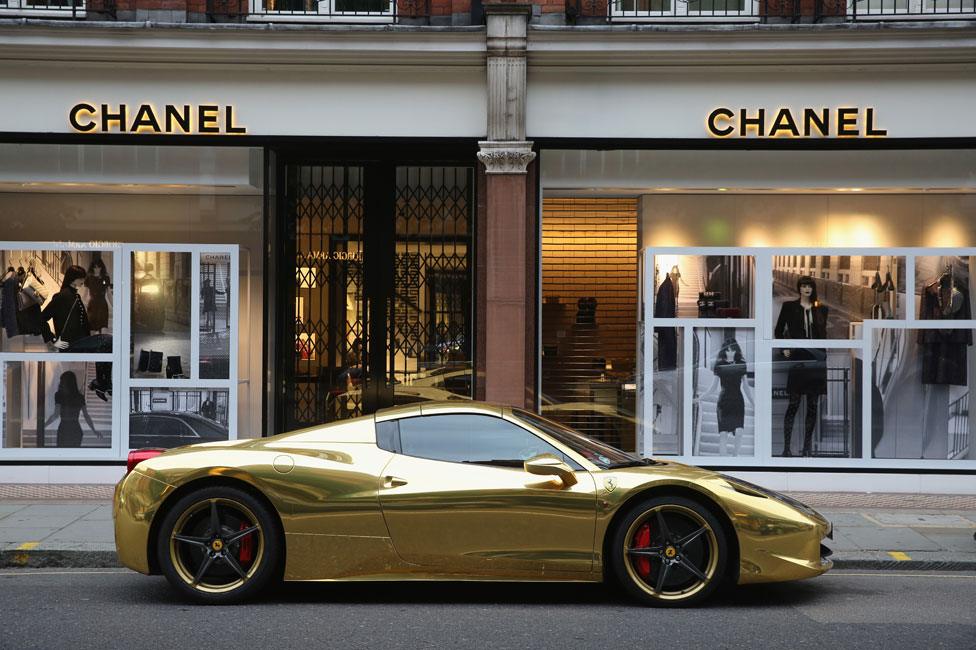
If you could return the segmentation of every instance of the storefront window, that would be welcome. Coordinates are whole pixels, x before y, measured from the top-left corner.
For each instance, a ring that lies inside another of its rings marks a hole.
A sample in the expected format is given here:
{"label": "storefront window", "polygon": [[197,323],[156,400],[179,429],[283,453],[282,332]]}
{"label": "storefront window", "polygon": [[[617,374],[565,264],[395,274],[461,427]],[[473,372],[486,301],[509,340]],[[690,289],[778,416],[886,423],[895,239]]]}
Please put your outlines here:
{"label": "storefront window", "polygon": [[[638,218],[636,200],[606,199],[571,200],[553,199],[544,202],[542,226],[542,287],[541,414],[593,437],[629,451],[637,447],[637,352],[635,345],[638,317],[637,279],[638,275]],[[654,423],[656,453],[679,453],[683,412],[679,397],[683,388],[676,359],[684,354],[676,337],[665,335],[653,363],[664,364],[656,376],[660,386],[657,393],[669,397],[654,402],[655,415],[647,417]]]}
{"label": "storefront window", "polygon": [[[0,144],[0,220],[17,240],[0,243],[0,263],[6,272],[0,281],[0,357],[3,404],[2,456],[21,459],[122,458],[130,447],[184,445],[195,437],[217,441],[262,431],[260,361],[264,349],[260,313],[250,313],[250,305],[262,305],[263,182],[260,151],[245,148]],[[164,421],[172,435],[153,433]]]}
{"label": "storefront window", "polygon": [[562,151],[542,154],[543,216],[542,390],[558,385],[556,373],[547,372],[564,348],[567,331],[550,302],[567,269],[575,269],[577,286],[596,286],[606,275],[570,247],[546,235],[560,227],[562,214],[573,214],[581,231],[599,201],[637,200],[639,273],[630,291],[639,298],[634,340],[637,351],[637,450],[732,466],[880,468],[976,467],[976,446],[970,444],[969,381],[976,369],[974,306],[969,285],[976,253],[976,154],[967,150],[899,152],[899,168],[890,167],[890,152],[732,151],[708,152],[714,178],[701,176],[701,151]]}

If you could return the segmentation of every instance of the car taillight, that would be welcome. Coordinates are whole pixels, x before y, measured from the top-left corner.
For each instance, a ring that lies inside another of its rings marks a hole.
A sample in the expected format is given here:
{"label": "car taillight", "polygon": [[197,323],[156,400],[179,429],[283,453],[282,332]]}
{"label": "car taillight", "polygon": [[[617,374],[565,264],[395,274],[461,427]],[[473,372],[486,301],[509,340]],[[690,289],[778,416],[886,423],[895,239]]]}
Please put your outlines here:
{"label": "car taillight", "polygon": [[126,475],[130,472],[141,462],[162,454],[167,449],[159,448],[143,448],[141,449],[133,450],[128,454]]}

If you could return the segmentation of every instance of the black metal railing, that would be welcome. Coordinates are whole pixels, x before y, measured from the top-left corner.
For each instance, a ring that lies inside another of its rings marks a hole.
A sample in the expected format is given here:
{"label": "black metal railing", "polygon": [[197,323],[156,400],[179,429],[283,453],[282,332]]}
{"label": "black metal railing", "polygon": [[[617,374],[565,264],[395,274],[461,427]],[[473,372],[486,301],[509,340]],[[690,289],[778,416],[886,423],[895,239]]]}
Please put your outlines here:
{"label": "black metal railing", "polygon": [[969,428],[969,394],[967,393],[949,405],[949,421],[948,460],[968,458],[970,445]]}
{"label": "black metal railing", "polygon": [[47,18],[60,18],[80,20],[93,16],[102,19],[109,18],[113,20],[116,16],[116,0],[0,0],[0,10],[6,15],[14,14],[26,16],[39,16]]}
{"label": "black metal railing", "polygon": [[901,19],[908,20],[931,20],[976,19],[976,0],[850,0],[847,10],[847,18],[852,21]]}
{"label": "black metal railing", "polygon": [[690,21],[713,22],[796,22],[811,19],[815,22],[830,19],[849,21],[886,20],[931,20],[976,19],[976,0],[607,0],[607,18],[609,22],[679,22]]}
{"label": "black metal railing", "polygon": [[784,18],[792,20],[799,16],[800,0],[608,0],[608,22],[656,21],[661,22],[704,21],[725,22],[748,22],[759,21],[769,18]]}
{"label": "black metal railing", "polygon": [[365,22],[394,23],[416,19],[428,19],[430,15],[430,0],[208,0],[208,17],[215,19],[222,15],[227,16],[258,16],[272,20],[277,19],[292,20],[300,22],[306,20],[310,21],[325,20],[332,22],[361,23]]}

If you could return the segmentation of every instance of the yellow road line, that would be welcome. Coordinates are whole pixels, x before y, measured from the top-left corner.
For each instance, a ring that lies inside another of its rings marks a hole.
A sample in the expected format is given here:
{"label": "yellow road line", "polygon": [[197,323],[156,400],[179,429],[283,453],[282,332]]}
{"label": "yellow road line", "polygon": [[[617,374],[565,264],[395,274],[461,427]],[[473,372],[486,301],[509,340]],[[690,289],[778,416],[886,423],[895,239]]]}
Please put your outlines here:
{"label": "yellow road line", "polygon": [[907,554],[903,552],[899,551],[888,551],[888,554],[894,559],[898,561],[906,561],[911,560],[911,557]]}
{"label": "yellow road line", "polygon": [[23,552],[17,553],[13,556],[14,563],[23,566],[27,565],[30,559],[28,554],[22,551],[28,551],[36,549],[41,542],[35,541],[25,542],[21,544],[14,550]]}

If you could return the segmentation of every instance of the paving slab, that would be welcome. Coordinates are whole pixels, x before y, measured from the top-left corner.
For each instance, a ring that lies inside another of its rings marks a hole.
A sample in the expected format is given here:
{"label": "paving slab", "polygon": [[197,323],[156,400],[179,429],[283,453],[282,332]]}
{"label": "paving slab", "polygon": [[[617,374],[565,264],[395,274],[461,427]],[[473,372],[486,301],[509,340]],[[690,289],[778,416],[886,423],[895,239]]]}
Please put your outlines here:
{"label": "paving slab", "polygon": [[976,538],[971,530],[964,531],[955,529],[948,530],[940,529],[921,529],[916,531],[939,546],[942,550],[961,552],[966,552],[976,554]]}
{"label": "paving slab", "polygon": [[838,528],[857,527],[874,527],[878,525],[869,519],[862,513],[842,512],[835,512],[824,509],[820,511],[826,518],[830,520],[836,530]]}
{"label": "paving slab", "polygon": [[18,512],[10,515],[0,520],[0,530],[13,529],[24,527],[35,527],[59,529],[72,523],[78,519],[82,515],[74,515],[64,514],[56,516],[31,516]]}
{"label": "paving slab", "polygon": [[863,550],[852,538],[843,531],[835,528],[832,539],[825,540],[824,544],[834,552],[858,551]]}
{"label": "paving slab", "polygon": [[20,504],[4,504],[0,503],[0,519],[2,519],[10,514],[15,513],[21,510],[26,507],[26,505]]}
{"label": "paving slab", "polygon": [[919,528],[923,527],[944,528],[976,528],[976,524],[965,517],[953,514],[929,513],[872,512],[864,514],[864,517],[884,527],[902,527]]}
{"label": "paving slab", "polygon": [[79,520],[67,526],[40,540],[46,544],[61,542],[114,542],[114,530],[111,522]]}
{"label": "paving slab", "polygon": [[8,529],[0,528],[0,543],[13,543],[18,544],[39,541],[49,536],[60,528],[40,527],[25,527],[10,528]]}
{"label": "paving slab", "polygon": [[112,505],[104,505],[98,507],[93,511],[83,517],[82,520],[87,521],[112,521]]}
{"label": "paving slab", "polygon": [[98,509],[99,505],[89,504],[32,504],[17,512],[17,516],[45,517],[68,516],[75,518],[75,519],[89,514]]}
{"label": "paving slab", "polygon": [[862,549],[867,550],[892,551],[936,551],[941,550],[939,545],[914,530],[907,528],[851,528],[843,531],[850,539]]}

